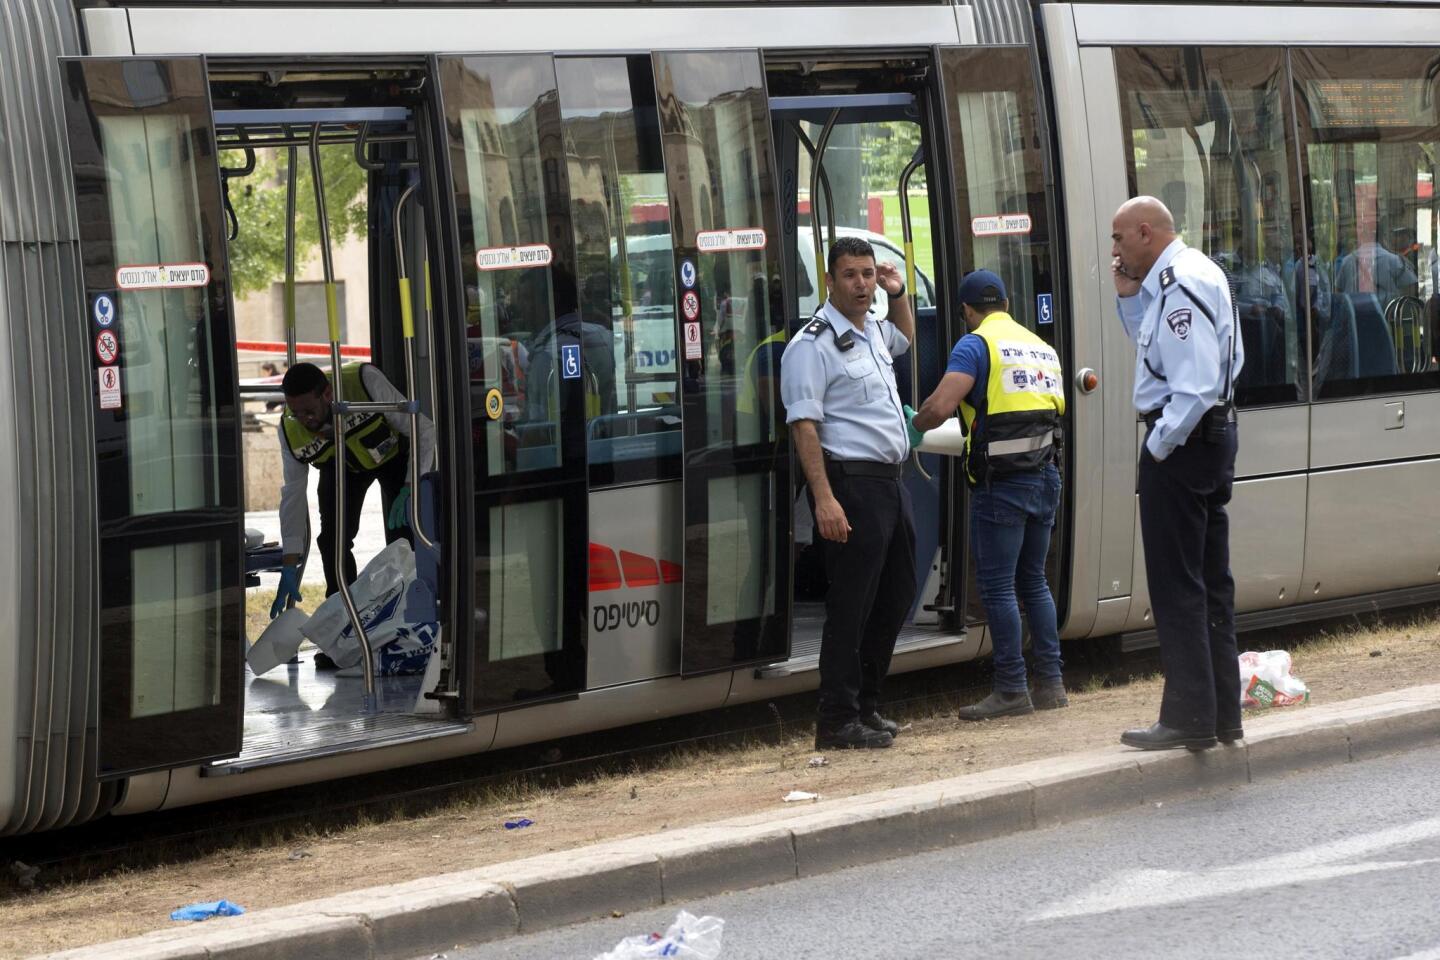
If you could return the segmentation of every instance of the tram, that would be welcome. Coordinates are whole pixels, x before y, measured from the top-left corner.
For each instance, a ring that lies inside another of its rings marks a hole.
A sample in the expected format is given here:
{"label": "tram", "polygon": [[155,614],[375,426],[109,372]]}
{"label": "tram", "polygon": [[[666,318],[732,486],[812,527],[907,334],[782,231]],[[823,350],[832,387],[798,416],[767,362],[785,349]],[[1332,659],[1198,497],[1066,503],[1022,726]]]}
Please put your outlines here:
{"label": "tram", "polygon": [[[1136,516],[1132,349],[1115,317],[1108,267],[1110,213],[1130,194],[1154,193],[1175,211],[1182,236],[1231,269],[1248,360],[1237,385],[1241,444],[1232,509],[1232,551],[1241,628],[1440,599],[1440,372],[1435,341],[1440,304],[1440,11],[1436,4],[935,2],[670,4],[238,3],[214,0],[11,0],[0,6],[0,396],[0,529],[10,531],[0,568],[0,833],[17,834],[438,760],[815,688],[822,611],[812,539],[773,378],[751,360],[768,338],[793,332],[823,294],[823,245],[841,231],[878,235],[917,298],[917,344],[895,372],[907,399],[927,396],[964,324],[951,296],[964,272],[982,266],[1006,277],[1015,317],[1057,347],[1069,373],[1064,500],[1049,567],[1066,639],[1146,640],[1151,618]],[[257,398],[243,359],[237,288],[261,246],[290,247],[311,237],[323,276],[301,296],[292,252],[269,288],[283,304],[289,355],[311,342],[327,367],[362,351],[408,398],[394,409],[435,423],[438,461],[413,497],[418,574],[433,587],[440,639],[426,678],[335,677],[303,662],[257,678],[247,670],[247,436]],[[968,563],[964,481],[950,458],[917,453],[905,479],[917,509],[917,598],[893,659],[897,673],[986,656],[986,628]],[[366,269],[336,280],[337,215],[348,216]],[[336,211],[319,195],[344,173],[357,201]],[[238,203],[263,188],[284,203]]]}

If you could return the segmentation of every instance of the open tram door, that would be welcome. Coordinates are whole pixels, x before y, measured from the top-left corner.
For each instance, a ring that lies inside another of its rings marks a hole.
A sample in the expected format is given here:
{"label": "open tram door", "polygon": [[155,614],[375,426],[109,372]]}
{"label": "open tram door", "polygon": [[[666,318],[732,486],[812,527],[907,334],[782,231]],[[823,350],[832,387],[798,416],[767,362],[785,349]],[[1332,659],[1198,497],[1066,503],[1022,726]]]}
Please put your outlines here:
{"label": "open tram door", "polygon": [[681,674],[688,676],[784,660],[789,657],[790,581],[790,462],[777,381],[757,368],[756,357],[769,339],[786,334],[770,121],[764,71],[759,51],[655,52],[653,64],[673,235],[683,430],[684,593],[681,641]]}
{"label": "open tram door", "polygon": [[[956,226],[958,268],[954,280],[978,268],[996,272],[1007,285],[1010,316],[1055,347],[1067,369],[1070,360],[1064,319],[1067,310],[1055,281],[1059,265],[1054,247],[1055,179],[1049,165],[1048,126],[1040,113],[1037,64],[1029,47],[1018,46],[940,47],[934,51],[944,103],[946,161],[941,166]],[[1067,502],[1063,496],[1047,559],[1047,578],[1056,601],[1059,622],[1064,623],[1067,569],[1062,569],[1069,529]],[[966,557],[965,572],[954,581],[968,587],[955,601],[965,612],[964,622],[974,624],[986,619],[967,546],[956,555]],[[957,502],[965,505],[963,463],[954,460],[953,483]],[[960,509],[953,525],[959,544],[969,544],[965,531],[968,509]],[[1072,392],[1067,381],[1066,433],[1070,433]],[[957,303],[954,340],[966,332]],[[1069,469],[1062,461],[1062,475]]]}
{"label": "open tram door", "polygon": [[243,714],[243,520],[238,395],[223,210],[206,66],[202,58],[63,59],[66,115],[79,222],[85,294],[83,322],[94,344],[92,404],[97,471],[100,577],[99,777],[107,778],[232,756],[240,752]]}

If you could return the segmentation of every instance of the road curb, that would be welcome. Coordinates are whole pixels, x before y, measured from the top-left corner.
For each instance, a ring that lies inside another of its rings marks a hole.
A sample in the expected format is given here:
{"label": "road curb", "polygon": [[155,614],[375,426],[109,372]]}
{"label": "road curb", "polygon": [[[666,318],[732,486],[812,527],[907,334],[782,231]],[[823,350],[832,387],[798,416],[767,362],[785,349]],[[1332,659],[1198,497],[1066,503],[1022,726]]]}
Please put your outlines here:
{"label": "road curb", "polygon": [[802,877],[1080,819],[1440,742],[1440,688],[1439,684],[1249,719],[1246,741],[1197,754],[1180,751],[1142,753],[1118,746],[933,782],[752,815],[325,898],[47,955],[47,960],[398,960],[606,915]]}

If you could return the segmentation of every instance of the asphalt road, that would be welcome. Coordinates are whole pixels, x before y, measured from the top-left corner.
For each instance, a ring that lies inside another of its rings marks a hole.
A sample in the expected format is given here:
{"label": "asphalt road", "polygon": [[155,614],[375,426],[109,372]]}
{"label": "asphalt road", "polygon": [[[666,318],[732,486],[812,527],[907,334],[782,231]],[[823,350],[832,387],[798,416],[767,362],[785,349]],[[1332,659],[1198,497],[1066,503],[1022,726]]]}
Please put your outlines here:
{"label": "asphalt road", "polygon": [[1087,821],[781,884],[448,952],[447,960],[530,958],[591,960],[631,934],[665,929],[680,908],[725,919],[721,960],[820,958],[1055,958],[1280,956],[1315,958],[1440,960],[1440,745],[1426,749],[1231,791],[1204,799],[1155,805]]}

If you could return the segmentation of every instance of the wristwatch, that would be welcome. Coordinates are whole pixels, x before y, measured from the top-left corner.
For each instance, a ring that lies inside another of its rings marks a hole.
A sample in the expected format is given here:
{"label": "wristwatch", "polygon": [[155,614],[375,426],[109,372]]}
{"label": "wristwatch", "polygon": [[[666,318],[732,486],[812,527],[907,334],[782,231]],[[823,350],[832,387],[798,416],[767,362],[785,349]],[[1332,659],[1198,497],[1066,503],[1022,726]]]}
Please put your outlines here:
{"label": "wristwatch", "polygon": [[898,292],[890,293],[887,289],[887,297],[896,298],[905,296],[907,292],[906,285],[902,279],[901,288]]}

